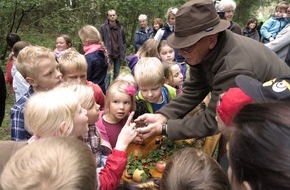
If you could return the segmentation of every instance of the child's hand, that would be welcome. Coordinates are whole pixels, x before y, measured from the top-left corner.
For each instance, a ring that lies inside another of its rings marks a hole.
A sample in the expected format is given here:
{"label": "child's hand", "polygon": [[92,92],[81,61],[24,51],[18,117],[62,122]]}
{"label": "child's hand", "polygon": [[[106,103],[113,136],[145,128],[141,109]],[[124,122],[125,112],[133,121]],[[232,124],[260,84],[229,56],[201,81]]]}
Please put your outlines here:
{"label": "child's hand", "polygon": [[126,150],[128,146],[134,139],[137,135],[136,126],[135,128],[136,124],[135,123],[131,123],[132,120],[134,115],[134,112],[131,112],[126,122],[126,123],[122,129],[118,136],[117,142],[115,148],[116,149],[122,151],[126,151]]}
{"label": "child's hand", "polygon": [[144,144],[144,141],[142,137],[137,135],[137,136],[134,138],[133,143],[138,144]]}

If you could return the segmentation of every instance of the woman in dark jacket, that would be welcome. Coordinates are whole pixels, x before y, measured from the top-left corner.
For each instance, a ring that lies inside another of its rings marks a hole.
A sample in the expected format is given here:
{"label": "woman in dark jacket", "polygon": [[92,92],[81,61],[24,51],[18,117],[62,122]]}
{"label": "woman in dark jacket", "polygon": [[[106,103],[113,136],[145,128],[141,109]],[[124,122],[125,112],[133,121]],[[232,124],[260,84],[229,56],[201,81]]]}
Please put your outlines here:
{"label": "woman in dark jacket", "polygon": [[251,38],[255,40],[260,41],[260,37],[258,32],[257,29],[257,20],[254,18],[250,18],[247,22],[247,23],[244,29],[243,30],[243,35],[247,37]]}

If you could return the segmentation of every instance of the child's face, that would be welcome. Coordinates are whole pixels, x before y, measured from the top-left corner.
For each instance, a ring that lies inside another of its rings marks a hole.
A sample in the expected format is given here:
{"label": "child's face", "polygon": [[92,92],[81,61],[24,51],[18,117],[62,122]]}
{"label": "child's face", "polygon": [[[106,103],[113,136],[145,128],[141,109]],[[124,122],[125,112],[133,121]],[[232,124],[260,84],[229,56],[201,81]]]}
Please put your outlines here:
{"label": "child's face", "polygon": [[162,85],[159,84],[157,85],[150,87],[139,85],[139,89],[141,93],[145,100],[151,103],[161,103],[162,101]]}
{"label": "child's face", "polygon": [[174,66],[173,64],[170,68],[170,69],[172,73],[173,79],[170,83],[170,85],[174,87],[181,88],[183,81],[183,76],[178,65],[176,63]]}
{"label": "child's face", "polygon": [[67,82],[76,82],[84,84],[86,84],[87,77],[87,73],[86,70],[82,71],[78,71],[75,69],[69,69],[63,76],[63,80]]}
{"label": "child's face", "polygon": [[[32,82],[30,83],[33,87],[34,90],[40,90],[40,91],[52,89],[53,88],[62,82],[62,74],[60,73],[58,63],[53,59],[45,58],[38,61],[40,62],[38,66],[37,73],[35,77],[31,77],[32,80],[28,80]],[[28,77],[26,78],[31,78],[29,77]]]}
{"label": "child's face", "polygon": [[276,17],[282,18],[287,16],[286,10],[282,9],[278,10],[275,14]]}
{"label": "child's face", "polygon": [[116,123],[120,121],[129,115],[132,105],[132,103],[131,96],[127,94],[119,92],[120,91],[115,91],[112,97],[109,101],[110,102],[109,105],[108,117],[110,118],[110,121]]}
{"label": "child's face", "polygon": [[69,48],[69,45],[68,45],[63,37],[58,37],[56,40],[56,46],[57,50],[62,51],[63,51]]}
{"label": "child's face", "polygon": [[87,133],[88,131],[88,123],[87,110],[83,109],[79,104],[77,108],[77,109],[74,115],[73,121],[74,127],[71,136],[78,137],[83,135]]}
{"label": "child's face", "polygon": [[100,105],[98,105],[98,104],[94,102],[94,103],[91,108],[87,110],[88,124],[91,125],[95,124],[95,123],[98,119],[98,117],[100,109]]}
{"label": "child's face", "polygon": [[169,25],[174,26],[175,24],[175,15],[171,13],[169,15],[168,21]]}
{"label": "child's face", "polygon": [[161,60],[162,61],[174,61],[175,55],[174,49],[167,45],[166,45],[164,46],[160,49],[159,55]]}

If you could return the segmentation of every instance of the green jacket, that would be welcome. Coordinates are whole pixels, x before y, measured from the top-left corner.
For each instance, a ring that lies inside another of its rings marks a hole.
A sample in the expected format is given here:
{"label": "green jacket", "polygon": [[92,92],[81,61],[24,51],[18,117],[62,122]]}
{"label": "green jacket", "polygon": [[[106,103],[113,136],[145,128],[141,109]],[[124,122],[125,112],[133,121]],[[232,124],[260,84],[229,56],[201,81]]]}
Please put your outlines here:
{"label": "green jacket", "polygon": [[[145,113],[154,113],[153,108],[151,103],[145,100],[140,91],[139,91],[137,95],[136,96],[136,106],[135,117],[137,117]],[[177,95],[177,90],[174,88],[166,84],[165,83],[163,87],[165,87],[167,94],[166,93],[168,102],[175,98]]]}

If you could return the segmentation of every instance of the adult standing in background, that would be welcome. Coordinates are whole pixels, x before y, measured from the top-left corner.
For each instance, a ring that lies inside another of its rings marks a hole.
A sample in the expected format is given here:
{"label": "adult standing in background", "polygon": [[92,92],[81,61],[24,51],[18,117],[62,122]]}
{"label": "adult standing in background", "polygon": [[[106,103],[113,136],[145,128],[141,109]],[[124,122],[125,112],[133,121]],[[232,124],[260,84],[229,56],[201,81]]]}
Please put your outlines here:
{"label": "adult standing in background", "polygon": [[153,21],[152,25],[153,31],[152,37],[154,38],[158,30],[163,27],[163,22],[161,18],[155,18]]}
{"label": "adult standing in background", "polygon": [[166,40],[168,36],[172,34],[174,32],[175,20],[175,15],[178,10],[177,8],[170,7],[167,11],[165,16],[166,20],[166,22],[162,28],[158,30],[155,36],[154,37],[155,40],[159,42],[162,40]]}
{"label": "adult standing in background", "polygon": [[240,25],[234,22],[233,21],[234,13],[237,5],[236,5],[235,1],[231,0],[221,0],[217,5],[217,11],[221,19],[224,19],[229,21],[230,23],[230,27],[229,25],[228,29],[235,33],[242,35],[242,31]]}
{"label": "adult standing in background", "polygon": [[[254,78],[261,82],[264,82],[283,75],[290,75],[290,69],[283,61],[278,58],[276,54],[264,46],[263,44],[232,32],[226,29],[231,25],[228,20],[220,19],[211,0],[193,0],[186,3],[180,8],[176,14],[176,23],[174,33],[167,38],[167,42],[171,47],[180,49],[179,53],[185,58],[186,62],[190,67],[189,74],[189,79],[184,82],[183,88],[183,92],[154,114],[145,114],[137,118],[136,121],[142,121],[150,125],[142,128],[138,128],[139,135],[145,139],[153,135],[167,135],[172,140],[204,137],[218,133],[217,123],[215,119],[216,113],[216,105],[219,99],[220,95],[232,87],[236,87],[235,78],[238,74],[243,74]],[[207,108],[201,114],[189,117],[185,117],[189,112],[202,102],[209,92],[211,92],[211,97]]]}
{"label": "adult standing in background", "polygon": [[243,30],[243,35],[247,37],[251,38],[255,40],[260,41],[260,37],[258,32],[256,28],[257,28],[257,20],[254,18],[250,18],[247,22],[247,23],[244,29]]}
{"label": "adult standing in background", "polygon": [[148,25],[148,19],[147,15],[143,14],[140,14],[138,18],[140,27],[137,29],[136,30],[134,34],[134,40],[135,54],[147,39],[148,40],[152,35],[154,31],[152,30],[154,29],[149,26]]}
{"label": "adult standing in background", "polygon": [[[102,39],[107,49],[108,55],[109,55],[110,63],[113,67],[113,79],[114,79],[119,75],[120,69],[122,63],[125,58],[126,48],[126,36],[124,27],[121,24],[117,19],[117,14],[115,10],[112,9],[107,12],[107,19],[100,29],[100,33],[102,37]],[[110,75],[109,78],[110,80]]]}

